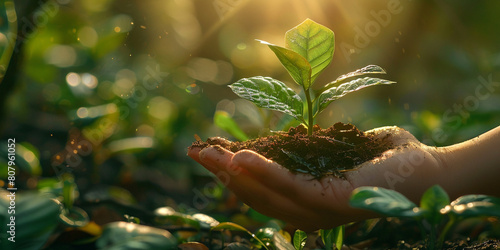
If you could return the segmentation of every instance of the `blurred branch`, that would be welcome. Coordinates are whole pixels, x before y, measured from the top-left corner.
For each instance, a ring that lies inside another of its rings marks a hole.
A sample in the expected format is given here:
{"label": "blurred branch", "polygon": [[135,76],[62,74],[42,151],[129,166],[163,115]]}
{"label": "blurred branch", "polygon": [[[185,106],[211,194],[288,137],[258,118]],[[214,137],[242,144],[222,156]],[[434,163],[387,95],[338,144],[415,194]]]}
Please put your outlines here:
{"label": "blurred branch", "polygon": [[6,106],[8,97],[13,91],[18,80],[18,74],[22,65],[22,49],[25,42],[33,32],[36,27],[29,25],[21,25],[19,20],[28,20],[33,24],[33,15],[47,0],[34,1],[24,0],[15,0],[15,8],[18,22],[16,42],[13,53],[10,59],[9,65],[2,80],[0,78],[0,124],[6,124],[3,122],[6,118]]}

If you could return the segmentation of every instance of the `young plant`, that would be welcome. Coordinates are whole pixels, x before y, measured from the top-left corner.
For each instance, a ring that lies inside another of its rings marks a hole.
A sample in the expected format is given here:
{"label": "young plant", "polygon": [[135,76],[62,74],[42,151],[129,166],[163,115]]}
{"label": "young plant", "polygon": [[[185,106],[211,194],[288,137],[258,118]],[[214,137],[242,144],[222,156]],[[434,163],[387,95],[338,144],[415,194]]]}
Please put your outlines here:
{"label": "young plant", "polygon": [[[352,193],[350,200],[350,204],[352,207],[365,209],[373,211],[389,217],[405,217],[414,218],[418,223],[425,236],[424,222],[430,225],[428,247],[430,249],[440,249],[448,232],[457,222],[466,218],[485,216],[493,216],[500,217],[500,198],[483,195],[468,195],[462,196],[450,203],[447,193],[440,186],[436,185],[428,189],[422,196],[419,207],[401,194],[395,191],[377,187],[362,187],[355,189]],[[440,233],[438,238],[438,226],[447,221]]]}
{"label": "young plant", "polygon": [[237,95],[254,103],[259,107],[279,111],[289,115],[301,122],[308,127],[308,135],[312,135],[312,129],[315,117],[331,103],[347,94],[369,86],[394,83],[394,82],[377,78],[366,77],[344,82],[355,77],[367,74],[383,74],[387,73],[380,67],[375,65],[370,65],[339,77],[314,93],[311,87],[322,71],[331,63],[335,46],[334,33],[329,29],[309,19],[303,22],[285,33],[285,48],[263,41],[259,41],[267,45],[273,51],[295,82],[302,87],[306,100],[301,99],[298,94],[282,82],[272,78],[259,76],[241,79],[229,86]]}

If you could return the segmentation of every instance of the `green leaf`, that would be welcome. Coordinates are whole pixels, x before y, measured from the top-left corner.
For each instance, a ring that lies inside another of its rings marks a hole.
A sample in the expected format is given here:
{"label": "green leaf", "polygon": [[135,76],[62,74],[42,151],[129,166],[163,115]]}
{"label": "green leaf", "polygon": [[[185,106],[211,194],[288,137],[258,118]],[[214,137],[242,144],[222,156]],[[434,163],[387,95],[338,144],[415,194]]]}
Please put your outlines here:
{"label": "green leaf", "polygon": [[241,79],[235,83],[228,86],[239,96],[252,102],[259,107],[279,111],[292,116],[297,119],[303,121],[303,103],[299,96],[291,89],[287,87],[284,83],[269,77],[255,76],[257,77],[245,78]]}
{"label": "green leaf", "polygon": [[296,250],[302,250],[304,247],[306,243],[307,239],[307,235],[304,231],[298,230],[296,230],[294,234],[293,241],[294,246]]}
{"label": "green leaf", "polygon": [[356,79],[342,84],[337,87],[333,87],[323,92],[318,98],[319,106],[318,110],[315,115],[316,115],[323,110],[332,102],[344,96],[349,93],[357,91],[366,87],[377,85],[386,84],[391,84],[395,82],[377,78],[366,77],[364,78]]}
{"label": "green leaf", "polygon": [[[54,199],[53,194],[43,193],[33,193],[24,195],[16,193],[16,200],[15,209],[9,208],[10,204],[10,198],[13,197],[10,192],[0,192],[1,197],[0,202],[0,221],[4,222],[0,227],[3,233],[7,238],[12,236],[10,232],[10,227],[8,224],[12,223],[9,217],[15,216],[14,224],[15,230],[15,243],[12,243],[5,238],[5,240],[0,241],[0,248],[3,249],[40,249],[49,238],[53,230],[58,226],[59,222],[58,217],[60,213],[61,209],[60,203]],[[15,247],[9,244],[15,244]]]}
{"label": "green leaf", "polygon": [[253,234],[245,228],[237,224],[230,222],[223,222],[214,227],[211,228],[211,231],[218,230],[224,230],[241,231],[246,232],[251,235]]}
{"label": "green leaf", "polygon": [[173,208],[166,206],[168,207],[162,207],[155,209],[154,213],[155,215],[155,220],[154,220],[156,225],[177,225],[179,226],[188,225],[198,230],[200,229],[201,225],[200,221],[195,219],[189,215],[177,212]]}
{"label": "green leaf", "polygon": [[268,45],[269,47],[275,54],[291,76],[295,82],[302,86],[307,90],[311,85],[311,66],[309,62],[302,56],[296,52],[292,50],[275,45],[261,40],[257,40],[262,43]]}
{"label": "green leaf", "polygon": [[467,195],[458,198],[454,201],[448,206],[441,210],[441,213],[444,214],[451,213],[463,218],[475,217],[486,216],[491,216],[500,217],[500,198],[490,196],[482,195]]}
{"label": "green leaf", "polygon": [[426,212],[425,218],[432,224],[438,224],[443,217],[440,210],[450,204],[449,197],[445,190],[438,185],[435,185],[430,188],[426,190],[421,199],[420,206],[421,209]]}
{"label": "green leaf", "polygon": [[101,237],[96,242],[97,249],[173,249],[177,249],[177,240],[166,230],[156,228],[148,226],[125,222],[113,222],[105,225]]}
{"label": "green leaf", "polygon": [[341,225],[333,229],[333,236],[335,245],[338,250],[342,249],[344,239],[345,231],[345,225]]}
{"label": "green leaf", "polygon": [[214,115],[214,122],[216,126],[227,132],[237,139],[241,141],[245,141],[249,139],[245,132],[241,129],[238,125],[227,112],[223,111],[216,111]]}
{"label": "green leaf", "polygon": [[318,76],[331,62],[334,53],[335,45],[334,33],[328,28],[309,19],[306,20],[297,26],[286,32],[285,39],[286,47],[296,52],[306,59],[311,64],[311,86]]}
{"label": "green leaf", "polygon": [[223,222],[214,227],[211,228],[211,231],[218,230],[226,230],[241,231],[245,232],[249,235],[261,245],[266,249],[268,249],[266,245],[254,234],[253,234],[245,228],[237,224],[230,222]]}
{"label": "green leaf", "polygon": [[350,204],[352,207],[370,210],[390,217],[417,217],[423,213],[416,205],[401,194],[395,191],[379,187],[360,187],[353,190],[350,200]]}
{"label": "green leaf", "polygon": [[320,90],[320,93],[330,88],[347,79],[351,78],[368,74],[386,74],[385,70],[380,67],[381,66],[373,65],[369,65],[367,66],[357,70],[340,76],[334,81],[328,84]]}
{"label": "green leaf", "polygon": [[333,229],[325,230],[321,229],[320,232],[321,238],[325,246],[325,249],[329,250],[333,250],[334,240],[334,233]]}

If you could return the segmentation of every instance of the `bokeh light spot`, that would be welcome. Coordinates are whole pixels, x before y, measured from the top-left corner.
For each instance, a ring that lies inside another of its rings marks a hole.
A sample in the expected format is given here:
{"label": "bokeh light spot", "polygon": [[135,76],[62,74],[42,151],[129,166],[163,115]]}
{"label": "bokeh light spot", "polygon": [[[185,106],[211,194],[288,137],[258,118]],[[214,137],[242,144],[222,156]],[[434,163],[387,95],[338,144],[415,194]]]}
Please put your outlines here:
{"label": "bokeh light spot", "polygon": [[91,48],[95,46],[98,40],[98,35],[95,29],[91,27],[87,26],[84,27],[83,27],[78,31],[78,35],[79,41],[82,45],[86,47]]}
{"label": "bokeh light spot", "polygon": [[97,87],[98,82],[97,78],[93,75],[89,73],[83,73],[81,76],[81,82],[87,87],[91,89],[93,89]]}
{"label": "bokeh light spot", "polygon": [[87,108],[81,107],[77,110],[77,116],[80,118],[84,118],[88,117],[89,113]]}
{"label": "bokeh light spot", "polygon": [[74,87],[78,86],[81,82],[81,79],[79,74],[72,72],[71,72],[66,75],[66,82],[67,82],[69,86]]}

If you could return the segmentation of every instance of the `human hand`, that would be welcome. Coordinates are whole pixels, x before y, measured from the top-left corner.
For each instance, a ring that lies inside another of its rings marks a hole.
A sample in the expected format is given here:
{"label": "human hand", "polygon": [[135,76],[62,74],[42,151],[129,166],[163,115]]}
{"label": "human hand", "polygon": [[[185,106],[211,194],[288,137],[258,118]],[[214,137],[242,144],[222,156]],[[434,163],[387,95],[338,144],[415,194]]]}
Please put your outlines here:
{"label": "human hand", "polygon": [[287,169],[253,151],[243,150],[233,153],[217,145],[210,146],[203,149],[193,147],[189,149],[188,155],[213,173],[247,205],[266,215],[286,221],[299,228],[308,231],[321,228],[326,229],[350,222],[376,217],[375,213],[349,207],[349,200],[352,190],[361,186],[376,186],[394,189],[416,202],[427,188],[437,183],[445,170],[440,157],[441,151],[434,147],[429,147],[420,143],[415,137],[405,130],[397,127],[384,127],[365,132],[373,134],[377,138],[387,137],[395,145],[394,149],[384,152],[381,156],[357,166],[354,170],[345,172],[345,179],[340,179],[333,176],[328,176],[316,181],[309,175],[291,172]]}

